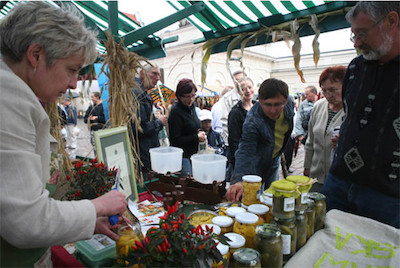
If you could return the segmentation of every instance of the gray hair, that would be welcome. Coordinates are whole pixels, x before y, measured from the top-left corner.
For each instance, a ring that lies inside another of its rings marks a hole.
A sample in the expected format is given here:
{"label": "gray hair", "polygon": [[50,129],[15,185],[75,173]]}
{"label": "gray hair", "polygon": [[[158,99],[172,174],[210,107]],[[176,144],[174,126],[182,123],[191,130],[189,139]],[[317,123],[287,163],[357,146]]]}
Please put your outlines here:
{"label": "gray hair", "polygon": [[48,66],[52,66],[58,58],[66,58],[76,53],[81,53],[85,58],[85,65],[93,63],[97,57],[96,44],[97,40],[95,32],[85,26],[82,14],[75,8],[70,5],[60,8],[41,1],[29,1],[29,2],[17,4],[0,23],[0,41],[1,53],[16,62],[20,62],[30,45],[35,43],[39,44],[43,47],[47,60]]}
{"label": "gray hair", "polygon": [[312,85],[305,88],[307,89],[304,90],[308,90],[312,93],[317,94],[318,93],[316,87]]}
{"label": "gray hair", "polygon": [[376,22],[385,17],[389,12],[394,11],[398,13],[399,14],[400,5],[398,1],[363,1],[359,1],[346,15],[345,17],[347,21],[351,24],[352,21],[357,17],[360,12],[367,14]]}

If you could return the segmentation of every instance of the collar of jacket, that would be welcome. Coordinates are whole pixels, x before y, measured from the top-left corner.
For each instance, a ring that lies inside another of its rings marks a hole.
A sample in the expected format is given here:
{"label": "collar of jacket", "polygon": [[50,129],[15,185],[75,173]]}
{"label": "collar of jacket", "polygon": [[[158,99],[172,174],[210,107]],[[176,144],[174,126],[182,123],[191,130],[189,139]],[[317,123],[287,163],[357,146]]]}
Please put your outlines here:
{"label": "collar of jacket", "polygon": [[367,60],[362,56],[364,55],[361,55],[357,57],[361,59],[367,64],[371,64],[384,65],[392,63],[392,62],[395,63],[399,64],[400,60],[400,55],[396,56],[395,57],[391,59],[387,62],[383,64],[379,64],[378,60]]}
{"label": "collar of jacket", "polygon": [[189,107],[185,105],[179,100],[178,99],[177,106],[181,109],[185,111],[185,112],[193,114],[194,111],[195,113],[195,106],[193,103],[191,107]]}

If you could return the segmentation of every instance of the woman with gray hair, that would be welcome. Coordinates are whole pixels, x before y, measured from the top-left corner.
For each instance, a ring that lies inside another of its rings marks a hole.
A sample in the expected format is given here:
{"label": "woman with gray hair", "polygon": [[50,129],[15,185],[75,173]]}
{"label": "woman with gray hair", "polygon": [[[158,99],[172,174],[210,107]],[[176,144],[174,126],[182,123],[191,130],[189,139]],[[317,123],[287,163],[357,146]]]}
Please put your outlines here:
{"label": "woman with gray hair", "polygon": [[112,191],[94,200],[68,201],[59,201],[49,198],[49,193],[44,187],[49,178],[50,144],[50,121],[41,104],[54,101],[68,89],[77,87],[77,76],[80,69],[96,59],[96,34],[84,26],[83,19],[76,11],[63,9],[40,1],[30,1],[16,5],[0,23],[0,43],[1,49],[0,74],[0,198],[1,216],[0,220],[1,248],[1,266],[33,266],[46,251],[48,246],[91,238],[94,233],[103,233],[114,239],[118,239],[117,235],[111,231],[107,216],[124,213],[127,205],[124,195],[116,191]]}

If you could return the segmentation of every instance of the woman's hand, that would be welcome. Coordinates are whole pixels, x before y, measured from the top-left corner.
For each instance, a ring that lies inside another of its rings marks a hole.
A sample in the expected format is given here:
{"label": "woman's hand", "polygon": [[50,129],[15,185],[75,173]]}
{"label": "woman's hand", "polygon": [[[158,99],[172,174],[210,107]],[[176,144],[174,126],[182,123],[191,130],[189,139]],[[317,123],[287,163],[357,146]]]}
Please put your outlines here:
{"label": "woman's hand", "polygon": [[116,229],[118,225],[111,226],[109,222],[108,217],[98,217],[96,220],[95,232],[94,233],[102,234],[106,235],[112,239],[116,241],[119,239],[119,236],[115,233],[111,230],[113,229]]}
{"label": "woman's hand", "polygon": [[243,186],[241,181],[230,186],[226,194],[226,198],[231,202],[236,202],[240,200],[238,199],[242,196],[243,192]]}
{"label": "woman's hand", "polygon": [[127,207],[127,202],[125,198],[125,195],[115,190],[112,190],[104,195],[90,201],[94,204],[94,205],[96,209],[96,213],[97,217],[106,216],[118,215],[122,215],[126,209]]}
{"label": "woman's hand", "polygon": [[204,142],[207,138],[206,133],[203,131],[199,131],[197,135],[199,140],[199,142]]}

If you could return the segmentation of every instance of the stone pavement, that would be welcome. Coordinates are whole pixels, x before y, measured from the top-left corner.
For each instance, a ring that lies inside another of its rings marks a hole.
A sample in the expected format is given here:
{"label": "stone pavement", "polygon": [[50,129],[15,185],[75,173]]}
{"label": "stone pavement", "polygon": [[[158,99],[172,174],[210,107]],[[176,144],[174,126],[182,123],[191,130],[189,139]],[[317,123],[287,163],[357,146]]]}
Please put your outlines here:
{"label": "stone pavement", "polygon": [[[77,156],[87,157],[94,158],[94,153],[92,149],[92,146],[90,142],[90,132],[87,127],[87,126],[80,117],[78,120],[78,126],[80,129],[80,133],[78,137],[78,147],[75,152]],[[292,164],[290,169],[294,172],[287,175],[303,175],[304,150],[304,146],[300,144],[299,150],[298,148],[297,156],[293,158]],[[279,176],[280,174],[280,178],[283,178],[283,174],[280,168]],[[71,154],[71,150],[68,149],[67,152]]]}

